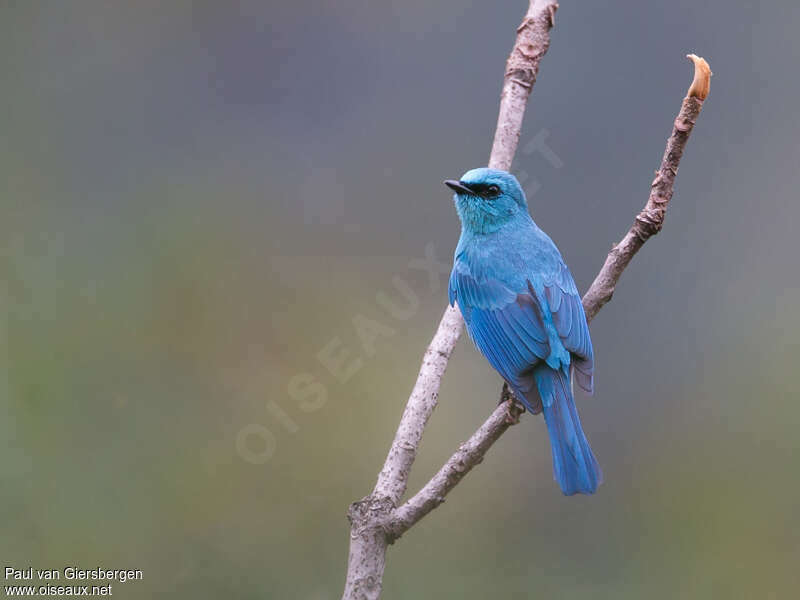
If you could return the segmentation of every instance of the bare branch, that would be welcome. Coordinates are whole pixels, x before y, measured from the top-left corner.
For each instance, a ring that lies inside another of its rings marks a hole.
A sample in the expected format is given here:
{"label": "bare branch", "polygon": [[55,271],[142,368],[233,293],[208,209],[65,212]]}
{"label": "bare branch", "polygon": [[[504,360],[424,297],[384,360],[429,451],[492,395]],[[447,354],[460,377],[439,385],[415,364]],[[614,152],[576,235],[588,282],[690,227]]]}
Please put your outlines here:
{"label": "bare branch", "polygon": [[[433,478],[413,497],[394,511],[393,518],[386,528],[393,541],[398,538],[413,525],[444,501],[447,493],[456,486],[471,469],[479,464],[490,447],[510,426],[519,422],[519,416],[525,410],[521,405],[510,399],[500,403],[492,414],[467,442],[463,443]],[[507,385],[503,389],[507,391]]]}
{"label": "bare branch", "polygon": [[[408,478],[425,425],[437,404],[438,390],[451,353],[463,329],[463,320],[458,308],[448,307],[443,316],[436,333],[424,356],[422,366],[374,491],[375,495],[388,497],[396,504],[405,492]],[[537,76],[540,60],[549,47],[549,34],[558,5],[555,1],[533,0],[517,31],[517,38],[507,61],[496,132],[489,164],[495,168],[509,169],[517,147],[526,104]]]}
{"label": "bare branch", "polygon": [[522,123],[528,99],[537,78],[540,60],[548,50],[550,43],[549,31],[554,25],[554,19],[558,4],[553,1],[531,0],[527,13],[517,30],[517,38],[507,62],[497,125],[488,167],[509,171],[518,145]]}
{"label": "bare branch", "polygon": [[[428,349],[393,442],[373,492],[350,508],[351,532],[347,575],[343,600],[372,599],[380,596],[388,535],[380,531],[392,520],[391,512],[403,496],[424,427],[437,404],[439,386],[451,353],[463,329],[463,320],[457,308],[448,306]],[[496,132],[489,164],[496,168],[509,169],[517,146],[526,103],[536,79],[539,62],[549,46],[549,33],[558,4],[552,0],[530,0],[529,8],[518,30],[517,39],[507,62]]]}
{"label": "bare branch", "polygon": [[[592,319],[609,299],[622,272],[635,254],[647,240],[661,229],[669,201],[673,194],[674,181],[685,145],[702,107],[703,102],[698,95],[704,90],[707,96],[711,71],[704,59],[690,55],[696,66],[695,79],[675,121],[660,167],[653,182],[647,203],[622,241],[612,248],[603,267],[582,301],[588,320]],[[413,497],[394,512],[394,519],[385,527],[392,539],[396,539],[432,510],[444,502],[446,496],[472,468],[481,462],[489,449],[519,416],[520,408],[509,394],[508,385],[504,384],[500,404],[473,436],[456,451],[437,474]],[[694,89],[699,90],[697,96],[691,95]]]}
{"label": "bare branch", "polygon": [[425,353],[416,384],[413,389],[383,468],[379,475],[373,495],[390,499],[395,506],[405,492],[409,475],[425,425],[437,404],[440,384],[452,352],[463,330],[463,320],[457,307],[447,307],[435,335]]}
{"label": "bare branch", "polygon": [[[490,447],[519,417],[523,410],[504,385],[500,404],[482,426],[458,450],[423,488],[402,506],[396,507],[405,493],[409,476],[425,426],[437,404],[439,387],[451,354],[463,330],[463,320],[457,308],[448,307],[424,356],[421,368],[391,447],[373,492],[362,500],[351,505],[348,515],[351,522],[350,550],[347,577],[343,600],[377,599],[381,592],[387,546],[444,501],[445,497],[473,467],[480,463]],[[612,248],[600,272],[582,300],[588,321],[611,299],[620,276],[640,247],[662,227],[683,150],[708,93],[711,72],[706,61],[694,55],[688,55],[695,65],[695,77],[676,120],[646,205],[624,238]],[[537,77],[539,63],[549,46],[549,35],[558,3],[546,0],[531,0],[528,11],[517,31],[517,39],[507,62],[497,127],[489,163],[491,167],[508,170],[515,154],[527,100]]]}
{"label": "bare branch", "polygon": [[636,217],[634,222],[627,234],[610,251],[602,268],[583,298],[584,309],[588,320],[592,319],[602,307],[606,303],[611,299],[620,276],[633,257],[649,238],[659,232],[662,228],[668,204],[672,197],[675,179],[685,146],[703,105],[700,94],[708,95],[711,72],[705,60],[695,56],[695,78],[674,122],[672,133],[667,142],[661,164],[651,185],[651,191],[646,205]]}

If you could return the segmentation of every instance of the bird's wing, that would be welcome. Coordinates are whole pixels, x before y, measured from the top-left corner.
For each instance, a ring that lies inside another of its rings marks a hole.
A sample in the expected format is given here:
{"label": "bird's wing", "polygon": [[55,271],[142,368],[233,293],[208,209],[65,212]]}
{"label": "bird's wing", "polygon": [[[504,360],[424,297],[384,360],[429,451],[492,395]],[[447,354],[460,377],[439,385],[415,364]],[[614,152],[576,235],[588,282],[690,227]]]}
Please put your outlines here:
{"label": "bird's wing", "polygon": [[593,372],[594,368],[592,343],[581,299],[569,269],[564,263],[560,262],[558,269],[544,283],[545,294],[556,330],[564,346],[576,358],[573,362],[577,383],[585,390],[591,393],[593,388]]}
{"label": "bird's wing", "polygon": [[[525,283],[525,289],[520,290],[497,278],[485,277],[478,280],[464,262],[456,261],[450,278],[449,295],[451,305],[457,300],[473,341],[501,376],[525,394],[533,384],[530,374],[531,367],[548,358],[552,350],[548,337],[545,322],[551,320],[565,349],[575,356],[574,364],[577,384],[588,391],[592,390],[593,356],[591,341],[580,297],[568,268],[561,261],[558,269],[543,281],[544,297],[548,305],[544,308],[529,279]],[[550,312],[546,320],[542,309]]]}
{"label": "bird's wing", "polygon": [[[457,301],[466,323],[468,331],[476,345],[495,369],[520,393],[529,398],[534,382],[530,372],[532,366],[545,359],[551,351],[541,314],[541,306],[528,289],[518,293],[505,283],[495,278],[477,280],[466,265],[457,261],[450,278],[449,295],[451,304]],[[528,406],[534,412],[539,412],[534,407]]]}

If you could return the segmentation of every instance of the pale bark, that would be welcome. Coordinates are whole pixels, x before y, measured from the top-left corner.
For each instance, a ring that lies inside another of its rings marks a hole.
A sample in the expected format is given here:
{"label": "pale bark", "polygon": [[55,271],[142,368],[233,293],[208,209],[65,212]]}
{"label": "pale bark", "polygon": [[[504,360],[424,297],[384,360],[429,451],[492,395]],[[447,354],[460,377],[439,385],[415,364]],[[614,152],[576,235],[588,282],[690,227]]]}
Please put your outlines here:
{"label": "pale bark", "polygon": [[490,447],[511,425],[518,423],[519,416],[524,410],[522,406],[511,399],[506,385],[503,392],[506,397],[468,441],[464,442],[433,478],[413,497],[395,510],[386,528],[390,540],[394,541],[429,512],[444,502],[446,496],[472,468],[479,464]]}
{"label": "pale bark", "polygon": [[[438,401],[438,390],[451,353],[463,330],[463,320],[457,307],[448,307],[425,354],[421,368],[387,457],[373,492],[362,500],[351,505],[348,515],[351,525],[348,567],[343,600],[370,600],[380,597],[388,538],[387,528],[393,520],[393,512],[406,490],[409,473],[414,461],[423,430]],[[489,163],[494,168],[509,169],[518,144],[521,125],[527,101],[538,73],[539,62],[549,47],[549,33],[558,4],[551,0],[530,0],[529,8],[518,29],[517,38],[507,61],[496,132]]]}
{"label": "pale bark", "polygon": [[558,7],[557,2],[542,0],[533,0],[517,31],[517,38],[507,62],[496,129],[488,167],[509,171],[511,166],[518,144],[527,102],[538,75],[540,61],[550,46],[550,31],[554,24],[555,13]]}

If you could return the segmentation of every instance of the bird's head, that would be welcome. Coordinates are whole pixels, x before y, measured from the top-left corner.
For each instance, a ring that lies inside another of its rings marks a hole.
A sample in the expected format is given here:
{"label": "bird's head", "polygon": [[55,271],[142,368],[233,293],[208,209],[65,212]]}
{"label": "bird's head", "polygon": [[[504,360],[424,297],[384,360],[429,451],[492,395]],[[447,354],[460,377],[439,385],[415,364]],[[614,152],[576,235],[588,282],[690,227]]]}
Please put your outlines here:
{"label": "bird's head", "polygon": [[517,179],[508,172],[487,168],[477,168],[467,172],[458,180],[447,180],[443,182],[455,192],[454,199],[457,211],[464,227],[474,233],[489,233],[496,231],[506,223],[522,217],[529,218],[525,195]]}

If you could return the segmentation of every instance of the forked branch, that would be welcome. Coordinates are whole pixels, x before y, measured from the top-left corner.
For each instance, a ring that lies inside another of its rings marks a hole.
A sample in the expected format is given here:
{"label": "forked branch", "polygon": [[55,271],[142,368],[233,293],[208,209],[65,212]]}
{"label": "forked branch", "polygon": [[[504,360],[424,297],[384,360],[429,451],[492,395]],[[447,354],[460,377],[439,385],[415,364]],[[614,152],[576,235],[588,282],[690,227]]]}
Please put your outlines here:
{"label": "forked branch", "polygon": [[[386,550],[390,539],[387,528],[393,517],[393,512],[406,490],[409,475],[425,425],[437,404],[440,383],[453,349],[463,330],[463,320],[457,307],[448,307],[424,356],[421,368],[385,462],[372,493],[350,507],[348,514],[351,524],[350,544],[347,573],[343,600],[377,599],[381,592]],[[517,37],[506,65],[497,126],[489,163],[493,167],[508,170],[515,154],[527,101],[538,74],[539,63],[549,47],[549,34],[558,5],[554,0],[530,0],[528,11],[517,30]]]}
{"label": "forked branch", "polygon": [[[504,385],[501,403],[479,429],[457,451],[422,489],[404,504],[398,506],[406,490],[409,475],[426,424],[437,404],[439,387],[451,354],[463,330],[463,320],[457,308],[448,307],[424,356],[421,368],[391,447],[373,492],[350,507],[351,530],[347,577],[343,600],[377,599],[380,595],[387,547],[427,514],[442,503],[445,497],[473,467],[480,463],[488,450],[512,424],[516,423],[522,411]],[[582,299],[588,321],[610,300],[621,274],[644,243],[661,229],[683,151],[709,90],[711,71],[705,60],[694,55],[688,55],[695,65],[695,77],[676,119],[646,204],[623,239],[611,249],[601,270]],[[546,0],[531,0],[529,9],[517,31],[517,39],[507,62],[498,121],[489,166],[509,171],[518,144],[521,125],[528,97],[538,74],[539,62],[549,48],[549,35],[558,3]]]}

